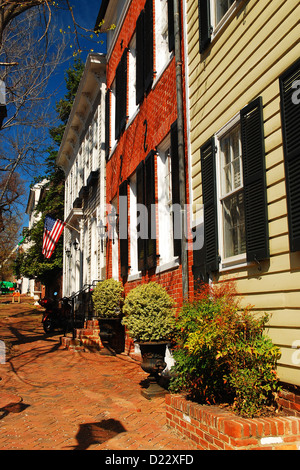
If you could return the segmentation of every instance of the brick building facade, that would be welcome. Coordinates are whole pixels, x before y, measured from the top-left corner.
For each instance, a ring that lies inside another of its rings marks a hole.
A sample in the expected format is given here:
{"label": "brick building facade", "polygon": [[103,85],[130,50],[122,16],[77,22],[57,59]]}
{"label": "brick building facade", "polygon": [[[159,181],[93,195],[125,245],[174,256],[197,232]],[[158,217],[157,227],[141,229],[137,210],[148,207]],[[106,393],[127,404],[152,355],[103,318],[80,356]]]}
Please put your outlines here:
{"label": "brick building facade", "polygon": [[[106,194],[108,212],[112,207],[118,215],[116,229],[108,225],[108,236],[106,248],[106,276],[122,280],[126,293],[139,283],[155,281],[163,285],[180,306],[183,296],[181,242],[179,179],[178,120],[176,77],[176,59],[174,51],[174,19],[173,2],[165,0],[144,0],[130,1],[110,0],[102,3],[96,23],[104,20],[106,25],[117,24],[116,28],[107,34],[107,52],[106,137]],[[192,287],[191,253],[184,267],[187,274],[189,291]],[[188,185],[184,183],[186,205],[189,197]],[[187,181],[187,162],[185,158],[185,181]],[[146,211],[143,219],[141,207]]]}

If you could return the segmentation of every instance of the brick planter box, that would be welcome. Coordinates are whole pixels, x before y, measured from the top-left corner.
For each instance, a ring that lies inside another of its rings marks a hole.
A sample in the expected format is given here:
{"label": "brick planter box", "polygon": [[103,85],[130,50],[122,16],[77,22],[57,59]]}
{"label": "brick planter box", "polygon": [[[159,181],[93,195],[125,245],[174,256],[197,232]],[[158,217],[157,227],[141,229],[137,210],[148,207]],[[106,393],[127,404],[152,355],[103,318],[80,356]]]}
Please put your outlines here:
{"label": "brick planter box", "polygon": [[255,450],[259,449],[272,450],[296,450],[300,449],[300,418],[291,416],[245,419],[216,406],[211,406],[199,405],[187,400],[181,395],[166,395],[166,414],[168,426],[175,428],[176,431],[195,442],[195,447],[200,450]]}

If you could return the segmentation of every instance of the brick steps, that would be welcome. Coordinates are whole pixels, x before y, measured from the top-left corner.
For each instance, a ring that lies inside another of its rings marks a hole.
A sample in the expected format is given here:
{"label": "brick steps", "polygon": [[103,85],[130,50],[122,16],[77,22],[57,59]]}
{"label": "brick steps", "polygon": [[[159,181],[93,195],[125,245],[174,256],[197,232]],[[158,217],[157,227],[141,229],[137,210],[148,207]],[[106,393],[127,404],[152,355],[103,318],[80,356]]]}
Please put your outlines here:
{"label": "brick steps", "polygon": [[101,351],[104,347],[102,343],[99,335],[100,331],[99,325],[97,320],[89,320],[85,322],[84,328],[78,329],[75,330],[75,338],[65,337],[61,337],[61,345],[66,349],[77,352],[97,352]]}

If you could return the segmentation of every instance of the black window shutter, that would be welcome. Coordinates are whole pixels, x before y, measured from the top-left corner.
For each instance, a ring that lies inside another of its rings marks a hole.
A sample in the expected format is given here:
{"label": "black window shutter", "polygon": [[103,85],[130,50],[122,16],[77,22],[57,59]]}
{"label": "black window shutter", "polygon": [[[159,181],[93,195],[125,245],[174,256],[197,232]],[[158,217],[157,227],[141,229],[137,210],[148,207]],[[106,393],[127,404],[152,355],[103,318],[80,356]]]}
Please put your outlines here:
{"label": "black window shutter", "polygon": [[116,139],[118,139],[121,133],[124,129],[126,125],[126,121],[127,87],[127,48],[123,54],[116,71],[116,124],[115,131]]}
{"label": "black window shutter", "polygon": [[156,153],[152,150],[147,156],[145,160],[145,205],[147,210],[148,216],[148,237],[146,241],[146,263],[148,270],[156,266],[156,224],[155,201],[155,163],[154,158]]}
{"label": "black window shutter", "polygon": [[261,96],[240,111],[243,168],[244,186],[245,221],[247,252],[247,261],[260,261],[269,257],[269,244],[268,223],[267,204],[265,159],[264,140],[262,102]]}
{"label": "black window shutter", "polygon": [[178,220],[178,216],[181,212],[176,209],[180,206],[180,189],[179,170],[178,147],[178,139],[177,120],[171,125],[171,165],[172,187],[172,193],[173,215],[173,236],[174,256],[181,256],[181,219]]}
{"label": "black window shutter", "polygon": [[209,278],[208,279],[208,274],[206,268],[206,261],[204,237],[203,229],[203,225],[199,225],[193,229],[192,232],[194,238],[193,242],[198,244],[193,250],[193,263],[192,270],[194,278],[195,288],[196,290],[198,282],[208,282]]}
{"label": "black window shutter", "polygon": [[211,28],[210,5],[210,0],[198,0],[199,25],[199,39],[200,53],[203,53],[210,43],[211,41],[211,32],[212,26]]}
{"label": "black window shutter", "polygon": [[168,40],[169,50],[170,52],[174,49],[175,45],[174,28],[174,0],[168,0]]}
{"label": "black window shutter", "polygon": [[[139,212],[139,207],[137,207],[137,216],[138,220],[137,229],[138,238],[137,242],[138,248],[138,268],[140,272],[146,269],[146,247],[145,228],[145,224],[146,220],[143,220],[142,216],[145,215]],[[138,166],[136,170],[136,175],[137,197],[137,204],[145,206],[145,179],[144,162],[142,161]]]}
{"label": "black window shutter", "polygon": [[144,10],[142,10],[137,20],[136,27],[136,104],[138,105],[143,100],[144,94]]}
{"label": "black window shutter", "polygon": [[108,88],[105,97],[105,152],[106,160],[108,160],[110,151],[110,91]]}
{"label": "black window shutter", "polygon": [[147,92],[152,85],[153,77],[153,0],[146,0],[146,2],[144,10],[145,14],[144,19],[144,91]]}
{"label": "black window shutter", "polygon": [[202,190],[203,195],[204,217],[204,232],[205,254],[205,268],[207,273],[217,271],[219,267],[218,242],[217,208],[216,176],[215,147],[214,137],[213,137],[200,148],[201,157]]}
{"label": "black window shutter", "polygon": [[296,87],[295,82],[300,80],[300,60],[299,60],[289,68],[280,78],[281,107],[282,125],[285,165],[288,215],[289,227],[290,250],[293,252],[300,250],[300,155],[300,103],[295,102],[298,96],[299,100],[299,90],[296,97]]}
{"label": "black window shutter", "polygon": [[127,276],[128,272],[128,197],[127,193],[128,189],[128,184],[127,180],[124,180],[119,187],[119,234],[120,252],[121,272],[121,276],[123,277]]}

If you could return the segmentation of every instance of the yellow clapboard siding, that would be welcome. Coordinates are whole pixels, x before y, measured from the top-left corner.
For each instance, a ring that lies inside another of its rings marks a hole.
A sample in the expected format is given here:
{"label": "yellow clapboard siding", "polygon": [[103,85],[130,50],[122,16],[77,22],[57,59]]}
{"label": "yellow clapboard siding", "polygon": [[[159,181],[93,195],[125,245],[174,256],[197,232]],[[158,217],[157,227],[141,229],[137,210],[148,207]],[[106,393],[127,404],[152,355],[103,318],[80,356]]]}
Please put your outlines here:
{"label": "yellow clapboard siding", "polygon": [[294,252],[296,253],[288,253],[272,256],[270,258],[270,264],[269,273],[288,271],[297,269],[300,270],[300,256],[298,252]]}
{"label": "yellow clapboard siding", "polygon": [[[287,305],[287,308],[274,307],[271,313],[269,324],[272,326],[283,327],[296,328],[300,328],[300,307],[293,309]],[[273,294],[273,296],[280,295],[283,299],[285,304],[298,304],[299,306],[299,293],[282,293],[280,294]],[[278,300],[278,304],[280,304],[280,299],[274,299]],[[271,296],[269,294],[269,301]],[[275,308],[279,308],[276,311]]]}
{"label": "yellow clapboard siding", "polygon": [[238,292],[242,294],[246,293],[254,293],[252,294],[268,292],[297,291],[299,290],[300,280],[300,272],[294,272],[292,277],[290,272],[282,272],[270,273],[266,272],[268,273],[255,277],[238,279],[237,284],[237,288]]}
{"label": "yellow clapboard siding", "polygon": [[[296,307],[295,304],[299,303],[299,295],[294,292],[284,292],[272,293],[264,292],[260,294],[250,295],[246,294],[242,296],[241,303],[243,306],[250,305],[254,305],[256,310],[264,310],[271,313],[271,317],[269,323],[273,326],[298,326],[300,329],[300,304],[299,306],[299,310],[288,310]],[[287,323],[285,320],[287,317]]]}
{"label": "yellow clapboard siding", "polygon": [[[296,276],[297,272],[300,279],[300,255],[298,252],[294,253],[284,252],[272,256],[267,260],[261,262],[261,269],[259,270],[257,264],[252,263],[240,268],[236,267],[236,270],[226,270],[222,272],[219,278],[219,282],[229,277],[237,280],[237,292],[243,296],[247,293],[249,294],[261,294],[269,291],[268,288],[264,289],[264,285],[269,282],[274,284],[271,285],[270,292],[275,291],[281,292],[283,290],[289,291],[292,290],[297,290],[300,288],[295,284],[289,283],[290,275],[290,271],[293,270]],[[278,275],[286,276],[286,281],[280,287],[280,279],[276,277]],[[272,276],[274,280],[270,280]]]}
{"label": "yellow clapboard siding", "polygon": [[286,197],[286,187],[285,182],[286,181],[282,180],[274,184],[267,189],[267,199],[269,203],[283,198]]}
{"label": "yellow clapboard siding", "polygon": [[288,224],[287,217],[282,217],[282,218],[270,221],[269,224],[269,237],[277,237],[282,235],[288,233]]}
{"label": "yellow clapboard siding", "polygon": [[273,133],[265,137],[265,152],[267,153],[271,152],[275,149],[280,146],[282,146],[282,133],[281,128],[276,130]]}
{"label": "yellow clapboard siding", "polygon": [[[280,348],[281,352],[281,356],[278,362],[280,366],[281,365],[287,365],[291,367],[298,367],[300,370],[300,349],[298,349],[290,347],[290,348],[286,347],[282,347]],[[300,342],[298,339],[299,343],[300,343]]]}
{"label": "yellow clapboard siding", "polygon": [[269,151],[266,155],[266,168],[267,170],[271,168],[279,163],[284,161],[283,151],[283,147],[281,144],[280,146],[274,149],[270,150]]}
{"label": "yellow clapboard siding", "polygon": [[[217,63],[222,63],[221,62],[224,57],[228,52],[228,48],[234,55],[234,50],[236,43],[242,40],[242,35],[239,26],[240,21],[237,21],[225,26],[227,31],[223,31],[223,34],[219,34],[219,37],[215,40],[213,40],[211,48],[213,48],[214,56],[215,59],[216,57]],[[197,65],[199,62],[199,35],[197,34],[199,30],[197,30],[197,33],[189,36],[189,58],[195,61]],[[209,67],[212,60],[209,53],[203,61],[201,65],[202,69],[197,72],[202,72],[203,67]],[[195,18],[192,20],[198,19],[198,11],[195,11]],[[250,12],[254,2],[252,2],[250,6],[250,10],[248,12],[248,16],[250,16]],[[257,11],[257,15],[260,16],[261,11]],[[193,87],[193,83],[192,79],[190,83]],[[226,51],[222,50],[226,46]]]}
{"label": "yellow clapboard siding", "polygon": [[289,239],[288,234],[284,234],[284,235],[277,236],[276,238],[272,238],[269,240],[270,252],[272,254],[277,254],[290,251],[289,250]]}
{"label": "yellow clapboard siding", "polygon": [[271,327],[266,330],[266,334],[270,337],[275,344],[279,346],[292,346],[293,342],[300,341],[300,328],[281,328]]}
{"label": "yellow clapboard siding", "polygon": [[267,185],[268,187],[277,183],[283,180],[284,180],[285,173],[284,170],[284,164],[283,162],[279,164],[271,169],[267,171],[266,175]]}
{"label": "yellow clapboard siding", "polygon": [[268,119],[266,121],[265,111],[265,107],[263,112],[264,116],[264,134],[265,138],[269,137],[267,136],[279,130],[281,130],[281,117],[279,112],[278,112],[274,115]]}
{"label": "yellow clapboard siding", "polygon": [[195,200],[200,198],[202,196],[202,192],[201,188],[202,190],[201,186],[199,186],[194,190],[193,191],[193,196]]}
{"label": "yellow clapboard siding", "polygon": [[292,367],[290,368],[278,365],[277,368],[277,373],[280,378],[281,381],[299,386],[300,386],[300,367],[298,366]]}
{"label": "yellow clapboard siding", "polygon": [[[229,81],[226,86],[222,87],[219,93],[212,93],[210,97],[210,102],[208,106],[208,96],[202,97],[199,96],[194,108],[191,108],[191,118],[195,122],[191,127],[192,155],[209,137],[209,136],[216,132],[227,122],[254,97],[261,94],[266,82],[277,80],[280,73],[284,70],[292,63],[290,56],[297,58],[295,51],[293,49],[278,61],[278,51],[274,51],[272,58],[267,57],[272,63],[272,67],[268,69],[266,59],[259,65],[259,69],[251,73],[251,79],[248,75],[245,81],[238,78],[233,82]],[[281,143],[282,138],[280,128],[274,133],[265,140],[266,153]],[[292,31],[295,40],[297,36],[296,33]],[[206,111],[205,118],[202,116]],[[231,103],[230,108],[227,103]],[[226,95],[226,100],[223,99]]]}
{"label": "yellow clapboard siding", "polygon": [[243,297],[243,302],[252,304],[258,313],[265,311],[271,314],[269,332],[275,343],[281,345],[282,356],[278,369],[281,380],[300,385],[300,365],[294,365],[292,359],[294,351],[290,346],[297,338],[300,342],[300,253],[290,253],[288,227],[285,174],[280,107],[279,76],[299,58],[299,27],[300,5],[298,0],[273,0],[240,2],[240,8],[230,21],[213,41],[206,54],[199,55],[198,12],[198,2],[194,0],[187,0],[188,20],[188,39],[189,102],[190,124],[190,149],[192,169],[192,181],[193,211],[202,198],[200,159],[200,147],[245,106],[257,96],[261,96],[263,101],[263,109],[266,161],[267,195],[268,207],[270,259],[261,263],[261,271],[256,264],[233,269],[216,274],[216,282],[231,278],[236,279],[237,290]]}
{"label": "yellow clapboard siding", "polygon": [[276,81],[271,84],[272,85],[265,90],[264,91],[264,119],[266,123],[268,119],[273,118],[274,114],[279,116],[279,126],[281,126],[280,109],[280,103],[279,86],[279,82]]}
{"label": "yellow clapboard siding", "polygon": [[[231,54],[223,54],[219,57],[215,52],[211,61],[205,63],[205,73],[202,73],[202,83],[191,83],[190,93],[192,98],[195,88],[203,87],[208,101],[213,95],[217,101],[222,92],[226,97],[230,90],[232,84],[236,92],[236,86],[242,82],[252,83],[265,72],[265,70],[269,69],[279,56],[277,50],[282,48],[281,42],[288,40],[292,43],[297,40],[297,34],[296,29],[289,30],[295,22],[295,18],[288,16],[282,22],[282,16],[279,11],[278,18],[270,18],[270,24],[268,29],[264,25],[255,23],[251,29],[245,35],[242,28],[237,28],[232,36],[228,37],[225,33],[223,37]],[[240,50],[247,46],[247,55],[240,54]],[[216,90],[217,83],[222,84],[222,89]],[[276,22],[281,21],[281,24],[276,26]],[[263,22],[263,15],[259,18]]]}
{"label": "yellow clapboard siding", "polygon": [[[213,54],[209,54],[201,64],[202,67],[208,75],[214,74],[216,78],[221,73],[228,73],[228,64],[231,69],[247,68],[248,61],[258,61],[265,57],[278,41],[283,40],[288,31],[297,25],[298,20],[292,2],[283,2],[279,0],[272,0],[272,8],[266,6],[266,2],[260,2],[254,7],[251,2],[252,8],[248,10],[244,19],[240,14],[237,19],[229,24],[216,40],[212,43]],[[204,82],[204,76],[200,77],[200,83],[197,85],[196,76],[194,85],[193,80],[191,76],[191,93],[193,93],[193,84],[196,88]],[[240,54],[241,50],[247,50],[247,54]],[[199,57],[196,55],[194,60],[199,61]],[[195,35],[192,40],[196,41]]]}
{"label": "yellow clapboard siding", "polygon": [[287,212],[287,208],[286,199],[277,200],[277,201],[268,205],[268,215],[269,221],[271,221],[280,217],[286,216]]}

